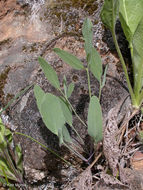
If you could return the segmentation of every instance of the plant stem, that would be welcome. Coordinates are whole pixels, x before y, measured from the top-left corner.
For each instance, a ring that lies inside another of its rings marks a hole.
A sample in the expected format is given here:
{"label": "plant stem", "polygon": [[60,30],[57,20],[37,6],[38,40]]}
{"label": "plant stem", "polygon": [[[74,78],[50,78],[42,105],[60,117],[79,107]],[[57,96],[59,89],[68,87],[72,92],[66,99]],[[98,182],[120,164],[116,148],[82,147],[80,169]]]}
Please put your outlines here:
{"label": "plant stem", "polygon": [[72,110],[80,122],[86,127],[88,126],[84,123],[84,122],[79,116],[76,112],[75,110],[68,99],[64,94],[61,89],[60,91],[61,93],[67,102],[70,106]]}
{"label": "plant stem", "polygon": [[35,139],[30,136],[27,135],[19,132],[15,132],[15,134],[23,136],[30,139],[31,140],[35,142],[45,149],[47,150],[59,158],[67,164],[69,165],[73,165],[67,161],[63,158],[61,157],[55,152],[41,143]]}
{"label": "plant stem", "polygon": [[99,101],[100,103],[101,93],[102,87],[101,86],[101,79],[99,85],[100,85],[99,88]]}
{"label": "plant stem", "polygon": [[133,47],[132,43],[129,44],[131,56],[132,64],[133,69],[132,67],[133,71],[133,81],[135,82],[136,81],[135,78],[135,65],[133,57]]}
{"label": "plant stem", "polygon": [[80,136],[76,129],[71,125],[70,126],[79,138],[84,145],[84,142],[82,138]]}
{"label": "plant stem", "polygon": [[135,84],[134,88],[135,96],[137,101],[139,101],[140,97],[139,99],[141,88],[142,90],[142,81],[143,71],[142,67],[143,63],[140,63],[140,66],[138,63],[138,68],[136,72],[137,72],[137,76],[135,77],[134,86]]}
{"label": "plant stem", "polygon": [[90,69],[86,68],[87,75],[88,83],[89,94],[90,100],[91,98],[91,92],[90,79],[89,70]]}
{"label": "plant stem", "polygon": [[113,39],[115,44],[116,49],[118,54],[123,68],[127,82],[129,91],[131,98],[133,106],[137,107],[138,109],[138,107],[135,97],[132,87],[130,81],[127,70],[124,59],[123,58],[122,53],[121,52],[116,38],[115,29],[113,29],[112,32]]}
{"label": "plant stem", "polygon": [[62,144],[67,147],[70,151],[74,152],[79,158],[86,162],[87,162],[87,159],[86,159],[78,152],[71,147],[69,146],[65,143]]}
{"label": "plant stem", "polygon": [[139,95],[139,104],[140,106],[143,102],[143,89],[142,89]]}

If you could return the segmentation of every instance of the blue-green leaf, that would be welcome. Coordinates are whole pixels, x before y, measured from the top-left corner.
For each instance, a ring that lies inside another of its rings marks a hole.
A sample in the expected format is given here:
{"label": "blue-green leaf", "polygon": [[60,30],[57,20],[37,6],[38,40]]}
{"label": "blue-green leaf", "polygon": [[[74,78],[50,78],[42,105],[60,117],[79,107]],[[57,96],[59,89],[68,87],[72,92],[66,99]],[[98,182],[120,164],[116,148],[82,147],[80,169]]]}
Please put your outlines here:
{"label": "blue-green leaf", "polygon": [[68,87],[67,94],[68,99],[71,95],[73,91],[75,86],[74,83],[70,83]]}
{"label": "blue-green leaf", "polygon": [[42,68],[44,73],[48,80],[55,88],[60,89],[60,85],[57,74],[56,73],[54,69],[41,57],[39,57],[38,60],[40,64],[40,65]]}
{"label": "blue-green leaf", "polygon": [[64,74],[63,84],[65,97],[67,98],[67,83],[66,76]]}
{"label": "blue-green leaf", "polygon": [[75,56],[65,51],[58,48],[54,48],[55,53],[64,61],[75,69],[79,70],[84,69],[83,63]]}
{"label": "blue-green leaf", "polygon": [[66,103],[62,97],[59,97],[59,100],[61,104],[61,108],[63,112],[66,122],[67,123],[71,126],[72,126],[72,112],[69,107]]}
{"label": "blue-green leaf", "polygon": [[58,137],[58,131],[62,128],[66,121],[62,110],[61,105],[59,98],[49,93],[45,94],[44,93],[40,87],[36,86],[35,85],[34,92],[36,99],[38,108],[42,117],[43,121],[48,129],[53,133],[57,135]]}
{"label": "blue-green leaf", "polygon": [[40,111],[43,120],[46,126],[50,131],[58,136],[58,131],[60,128],[61,130],[63,126],[66,121],[61,107],[61,102],[60,104],[59,98],[49,93],[47,93],[44,97],[43,101],[42,102],[41,109],[41,113]]}
{"label": "blue-green leaf", "polygon": [[88,60],[88,57],[91,51],[93,44],[92,46],[93,34],[92,28],[93,26],[91,20],[88,18],[86,18],[83,24],[82,31],[83,36],[85,43],[85,49],[87,57]]}
{"label": "blue-green leaf", "polygon": [[90,54],[89,65],[90,70],[99,82],[100,82],[102,74],[102,62],[101,58],[99,54],[94,47],[93,49],[92,47],[92,50]]}
{"label": "blue-green leaf", "polygon": [[68,130],[66,126],[64,124],[62,131],[64,142],[71,143],[72,141]]}
{"label": "blue-green leaf", "polygon": [[102,120],[102,114],[101,107],[99,101],[99,100],[96,96],[92,96],[90,100],[88,112],[88,132],[89,134],[95,141],[97,143],[102,140],[103,136],[102,125],[103,127]]}
{"label": "blue-green leaf", "polygon": [[62,129],[60,129],[58,134],[59,140],[59,144],[60,146],[65,143],[71,143],[72,141],[68,130],[67,129],[65,125],[64,125]]}
{"label": "blue-green leaf", "polygon": [[60,147],[64,142],[62,131],[62,129],[59,129],[58,132],[59,144]]}
{"label": "blue-green leaf", "polygon": [[34,88],[34,93],[36,100],[39,111],[41,111],[41,107],[42,103],[43,100],[45,95],[46,95],[44,91],[39,87],[41,86],[35,85]]}

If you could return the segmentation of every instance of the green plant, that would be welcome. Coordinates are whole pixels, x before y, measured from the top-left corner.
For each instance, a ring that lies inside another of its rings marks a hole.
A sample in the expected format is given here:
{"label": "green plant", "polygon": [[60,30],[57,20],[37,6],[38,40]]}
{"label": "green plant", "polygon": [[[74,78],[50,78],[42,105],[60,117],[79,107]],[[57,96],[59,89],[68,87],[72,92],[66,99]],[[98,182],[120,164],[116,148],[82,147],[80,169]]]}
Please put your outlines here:
{"label": "green plant", "polygon": [[[8,129],[7,130],[2,121],[0,117],[0,177],[0,182],[11,189],[16,189],[12,183],[11,185],[11,181],[14,181],[22,185],[23,184],[23,176],[22,157],[22,153],[20,144],[17,144],[14,149],[12,148],[13,140],[13,136],[12,132]],[[24,89],[19,93],[3,108],[1,108],[0,112],[0,116],[7,108],[28,90],[34,85],[32,84],[30,85]]]}
{"label": "green plant", "polygon": [[21,184],[25,184],[23,182],[23,176],[22,159],[22,155],[21,148],[19,144],[16,145],[14,151],[12,148],[13,139],[11,131],[8,129],[6,129],[2,122],[1,118],[0,121],[0,176],[3,177],[3,181],[1,178],[1,180],[5,185],[10,187],[12,188],[9,181],[10,180],[14,181]]}
{"label": "green plant", "polygon": [[[74,85],[72,82],[68,85],[65,75],[63,81],[63,91],[60,85],[60,81],[59,83],[58,77],[54,69],[41,57],[38,59],[41,66],[45,75],[50,83],[60,92],[61,96],[58,97],[50,93],[46,93],[37,85],[35,85],[34,90],[35,98],[36,96],[37,105],[43,120],[47,128],[53,133],[58,136],[60,145],[64,145],[71,150],[78,156],[85,161],[87,161],[82,155],[73,148],[72,143],[73,145],[72,139],[67,129],[66,124],[67,124],[73,129],[80,139],[81,143],[83,143],[83,140],[77,132],[73,125],[72,116],[73,111],[75,115],[84,126],[88,128],[88,132],[90,136],[94,139],[95,143],[97,143],[102,140],[102,113],[101,109],[100,102],[101,91],[105,83],[107,67],[102,78],[102,72],[103,74],[102,68],[101,57],[93,46],[92,41],[93,37],[92,26],[92,22],[87,18],[84,22],[82,32],[85,43],[85,47],[87,64],[86,68],[83,64],[78,58],[71,54],[65,51],[55,47],[54,51],[61,59],[72,67],[77,70],[85,70],[87,74],[89,93],[90,100],[88,112],[88,119],[87,124],[81,119],[70,102],[69,99],[74,89]],[[99,93],[99,97],[92,96],[90,84],[90,72],[91,72],[99,82],[100,86]]]}
{"label": "green plant", "polygon": [[[101,17],[102,21],[107,28],[111,31],[116,48],[123,68],[126,78],[130,95],[131,96],[132,104],[135,108],[139,109],[143,101],[143,16],[142,12],[143,8],[143,1],[141,0],[105,0],[104,3],[101,13]],[[121,52],[116,38],[115,30],[116,20],[119,18],[123,30],[127,40],[128,41],[131,55],[133,72],[133,82],[134,80],[133,87],[132,87],[127,70],[124,59]]]}
{"label": "green plant", "polygon": [[[19,144],[15,146],[15,149],[11,148],[13,143],[13,139],[12,137],[13,133],[8,129],[6,129],[2,122],[1,117],[0,119],[0,183],[2,183],[4,187],[7,187],[14,190],[16,189],[14,185],[15,182],[19,184],[22,189],[26,189],[24,184],[23,181],[23,176],[22,159],[22,155],[21,148]],[[69,165],[71,165],[70,163],[60,156],[55,152],[41,143],[35,139],[25,134],[18,132],[14,132],[14,134],[23,136],[30,139],[38,144],[46,150],[47,150],[56,156]],[[0,112],[0,116],[7,108],[19,98],[27,92],[33,85],[33,83],[25,88],[20,92],[12,99],[11,99],[5,107],[1,108]],[[18,186],[18,184],[15,185]]]}

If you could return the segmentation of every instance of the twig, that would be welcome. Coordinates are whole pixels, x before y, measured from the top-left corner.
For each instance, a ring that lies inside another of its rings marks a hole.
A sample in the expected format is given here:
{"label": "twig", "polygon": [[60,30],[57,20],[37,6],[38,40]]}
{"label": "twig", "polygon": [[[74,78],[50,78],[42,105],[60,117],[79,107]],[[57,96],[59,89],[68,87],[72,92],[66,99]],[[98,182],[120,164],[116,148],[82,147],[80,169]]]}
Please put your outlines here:
{"label": "twig", "polygon": [[92,161],[91,165],[89,165],[87,169],[91,169],[96,163],[102,155],[102,152],[100,152],[93,162]]}
{"label": "twig", "polygon": [[132,117],[133,117],[140,111],[138,110],[134,110],[134,111],[129,118],[125,121],[120,129],[116,135],[116,136],[120,134],[121,133],[118,143],[119,146],[123,138],[124,132],[125,134],[126,126]]}

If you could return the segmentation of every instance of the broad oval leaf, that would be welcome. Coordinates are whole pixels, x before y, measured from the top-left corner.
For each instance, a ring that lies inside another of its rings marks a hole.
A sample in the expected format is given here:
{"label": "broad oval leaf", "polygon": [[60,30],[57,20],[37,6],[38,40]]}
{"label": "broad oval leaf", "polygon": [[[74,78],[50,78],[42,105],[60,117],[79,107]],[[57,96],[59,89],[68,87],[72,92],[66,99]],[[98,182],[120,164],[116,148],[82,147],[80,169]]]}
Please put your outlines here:
{"label": "broad oval leaf", "polygon": [[119,7],[119,0],[105,0],[101,11],[101,16],[100,14],[103,24],[112,31],[113,31],[115,27],[116,21],[118,15]]}
{"label": "broad oval leaf", "polygon": [[119,3],[120,1],[119,5],[120,3],[119,11],[119,15],[121,24],[126,37],[129,42],[130,43],[140,21],[143,15],[143,0],[120,0]]}
{"label": "broad oval leaf", "polygon": [[55,88],[60,89],[60,85],[57,74],[56,73],[54,69],[41,57],[39,57],[38,60],[40,64],[40,65],[42,68],[44,73],[48,80]]}
{"label": "broad oval leaf", "polygon": [[75,56],[65,51],[58,48],[54,48],[55,53],[64,61],[75,69],[79,70],[84,69],[83,63]]}
{"label": "broad oval leaf", "polygon": [[35,86],[34,88],[34,92],[36,99],[38,108],[42,117],[43,121],[48,129],[53,133],[57,135],[58,137],[58,132],[61,128],[61,131],[64,124],[65,124],[66,120],[63,113],[61,106],[61,104],[59,98],[49,93],[44,93],[42,89],[38,86]]}
{"label": "broad oval leaf", "polygon": [[100,142],[102,140],[103,136],[102,125],[103,127],[102,118],[102,114],[101,107],[99,101],[99,100],[96,96],[92,96],[90,100],[88,112],[88,132],[90,136],[94,139],[96,143]]}
{"label": "broad oval leaf", "polygon": [[40,112],[43,120],[46,126],[50,131],[58,136],[58,132],[63,126],[66,121],[62,110],[61,107],[60,101],[59,101],[58,97],[55,96],[49,93],[47,93],[44,97],[43,102],[42,100],[41,110]]}
{"label": "broad oval leaf", "polygon": [[93,25],[90,19],[88,18],[86,18],[83,24],[82,31],[83,36],[85,43],[85,49],[87,57],[88,59],[88,55],[90,54],[93,44],[92,46],[93,34],[93,33],[92,29]]}
{"label": "broad oval leaf", "polygon": [[40,87],[41,86],[35,85],[34,88],[34,93],[36,100],[39,111],[41,111],[41,107],[43,99],[44,99],[45,93]]}
{"label": "broad oval leaf", "polygon": [[89,62],[89,66],[90,70],[99,82],[100,82],[102,74],[102,62],[101,58],[99,54],[94,47],[93,49],[92,47],[92,50],[90,54]]}

